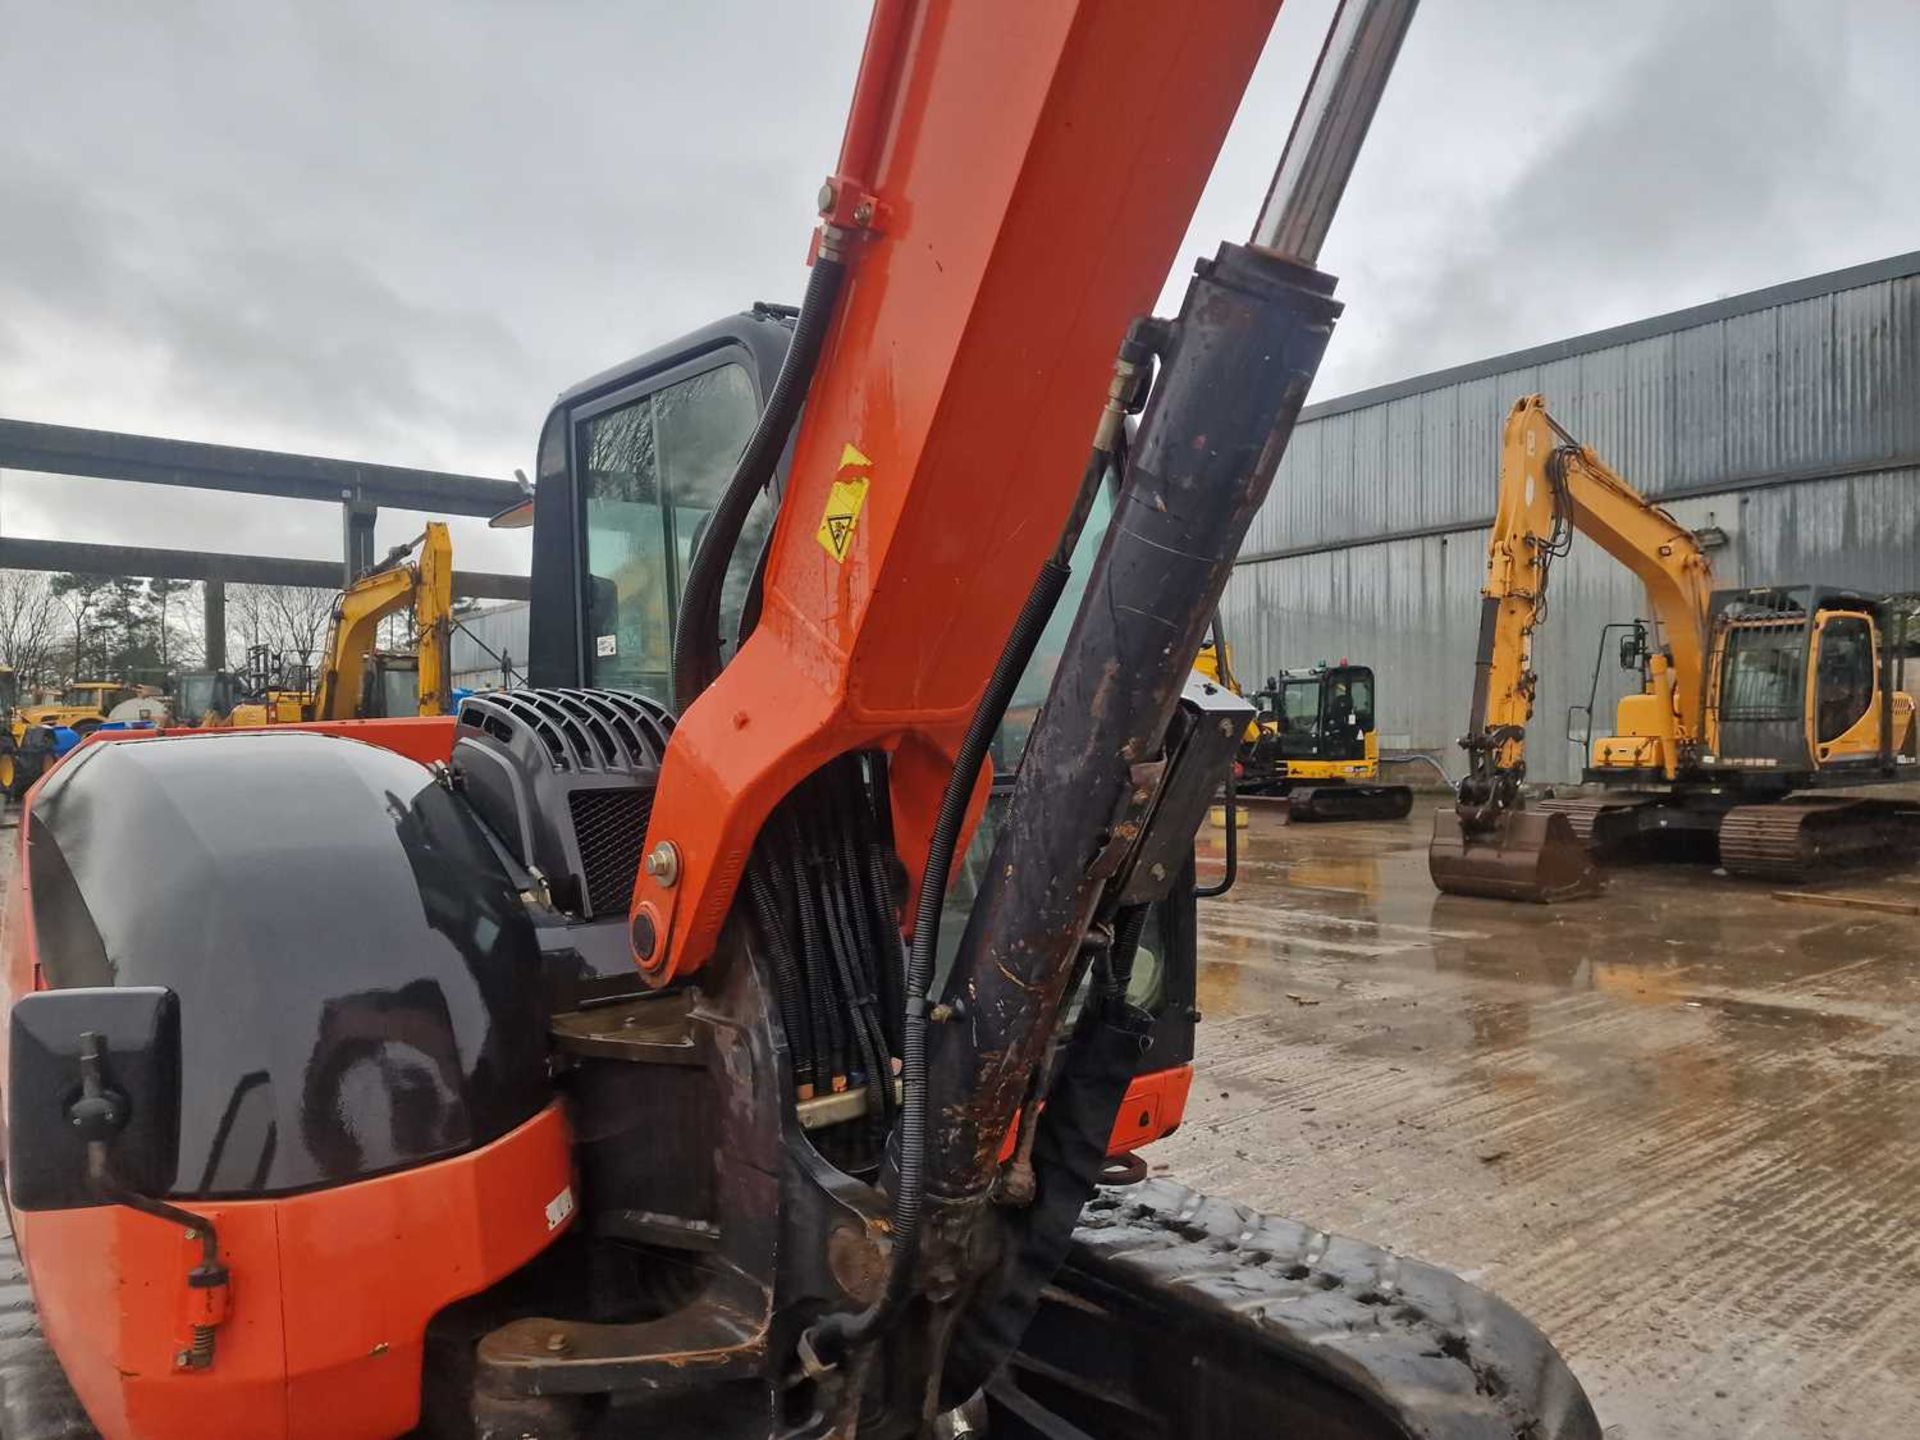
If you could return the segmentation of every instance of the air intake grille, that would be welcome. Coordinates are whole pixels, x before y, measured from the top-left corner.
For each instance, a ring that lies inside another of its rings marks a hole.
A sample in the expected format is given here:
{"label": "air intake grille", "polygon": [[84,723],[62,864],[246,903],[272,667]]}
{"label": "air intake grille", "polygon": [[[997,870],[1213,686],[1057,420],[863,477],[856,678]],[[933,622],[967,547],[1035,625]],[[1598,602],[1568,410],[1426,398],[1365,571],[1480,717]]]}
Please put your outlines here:
{"label": "air intake grille", "polygon": [[620,788],[577,790],[568,796],[568,805],[582,867],[587,911],[596,918],[624,913],[630,908],[652,803],[652,790]]}

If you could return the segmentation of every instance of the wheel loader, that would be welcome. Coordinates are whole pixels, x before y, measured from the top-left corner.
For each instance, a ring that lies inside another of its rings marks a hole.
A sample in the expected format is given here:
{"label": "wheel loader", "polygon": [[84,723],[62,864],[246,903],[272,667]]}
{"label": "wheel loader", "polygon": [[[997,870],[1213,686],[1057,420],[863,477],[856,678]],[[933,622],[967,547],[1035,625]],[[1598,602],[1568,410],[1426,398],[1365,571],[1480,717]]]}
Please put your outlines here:
{"label": "wheel loader", "polygon": [[[1428,860],[1435,885],[1447,893],[1544,902],[1590,896],[1604,883],[1597,860],[1672,852],[1675,840],[1704,840],[1730,874],[1773,880],[1818,880],[1844,864],[1904,862],[1920,841],[1920,805],[1839,792],[1918,779],[1914,699],[1898,684],[1905,646],[1896,640],[1896,613],[1886,598],[1843,585],[1789,584],[1719,587],[1702,539],[1640,493],[1552,419],[1541,395],[1516,401],[1504,423],[1498,510],[1490,538],[1469,733],[1461,742],[1471,765],[1453,808],[1438,812]],[[1587,535],[1643,582],[1653,618],[1603,628],[1601,659],[1611,633],[1622,631],[1619,656],[1639,685],[1619,702],[1613,734],[1588,738],[1584,780],[1601,793],[1528,802],[1524,797],[1526,739],[1537,687],[1533,642],[1548,605],[1550,569],[1578,535]]]}
{"label": "wheel loader", "polygon": [[80,681],[67,684],[56,701],[20,707],[19,716],[26,725],[43,725],[55,728],[63,727],[84,735],[106,723],[112,710],[122,702],[155,692],[118,681]]}
{"label": "wheel loader", "polygon": [[[456,716],[90,740],[29,796],[7,935],[7,1195],[47,1349],[6,1352],[0,1434],[191,1437],[1000,1436],[1598,1437],[1593,1411],[1553,1347],[1518,1313],[1446,1272],[1141,1176],[1127,1152],[1178,1122],[1191,1024],[1193,838],[1251,711],[1188,670],[1341,308],[1313,261],[1413,9],[1381,0],[1341,8],[1253,237],[1201,262],[1175,319],[1147,314],[1273,21],[1274,0],[1177,7],[1084,0],[998,5],[879,0],[837,164],[822,190],[804,304],[732,317],[568,392],[541,432],[533,508],[533,686],[465,700]],[[1039,677],[1047,690],[1007,775],[989,757],[1018,693]],[[167,817],[170,844],[134,846],[146,816]]]}

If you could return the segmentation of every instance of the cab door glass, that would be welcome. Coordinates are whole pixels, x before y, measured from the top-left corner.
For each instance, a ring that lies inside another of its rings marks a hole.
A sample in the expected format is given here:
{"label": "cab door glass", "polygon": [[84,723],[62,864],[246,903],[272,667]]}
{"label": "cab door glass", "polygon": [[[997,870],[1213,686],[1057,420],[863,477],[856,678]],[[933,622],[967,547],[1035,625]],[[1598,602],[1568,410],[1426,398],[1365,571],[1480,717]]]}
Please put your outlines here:
{"label": "cab door glass", "polygon": [[[659,456],[672,531],[675,613],[694,554],[757,420],[758,408],[751,381],[742,365],[726,365],[662,390],[654,397]],[[775,506],[763,490],[751,508],[724,578],[720,619],[723,657],[730,658],[737,641],[740,618],[757,560],[771,529]]]}
{"label": "cab door glass", "polygon": [[[691,558],[758,416],[752,381],[742,365],[726,363],[582,421],[576,439],[585,527],[587,592],[583,599],[588,674],[593,685],[635,691],[671,704],[671,660],[677,613]],[[730,654],[755,564],[771,527],[773,506],[764,494],[756,502],[725,576],[721,621],[726,654]]]}
{"label": "cab door glass", "polygon": [[1373,678],[1371,672],[1362,670],[1351,672],[1351,711],[1353,722],[1363,734],[1374,729],[1373,690]]}
{"label": "cab door glass", "polygon": [[588,673],[591,685],[639,692],[665,704],[670,701],[672,579],[667,560],[665,519],[661,499],[652,395],[584,421],[576,442],[584,513],[586,558],[585,637]]}
{"label": "cab door glass", "polygon": [[1841,737],[1866,714],[1871,705],[1874,688],[1874,664],[1872,634],[1867,621],[1856,617],[1835,617],[1825,622],[1820,633],[1816,706],[1817,741],[1824,745]]}

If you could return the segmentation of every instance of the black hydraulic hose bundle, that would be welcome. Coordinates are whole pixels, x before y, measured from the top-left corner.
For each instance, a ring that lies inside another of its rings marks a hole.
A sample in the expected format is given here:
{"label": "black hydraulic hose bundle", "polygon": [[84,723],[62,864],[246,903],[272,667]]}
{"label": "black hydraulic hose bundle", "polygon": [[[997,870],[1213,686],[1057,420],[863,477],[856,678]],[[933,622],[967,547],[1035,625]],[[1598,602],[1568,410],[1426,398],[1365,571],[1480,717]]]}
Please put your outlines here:
{"label": "black hydraulic hose bundle", "polygon": [[1078,490],[1055,547],[1029,591],[961,741],[930,838],[928,858],[917,890],[912,938],[907,961],[901,1041],[902,1096],[890,1221],[894,1245],[886,1290],[867,1310],[826,1315],[803,1336],[803,1349],[828,1358],[871,1339],[907,1296],[916,1266],[927,1177],[928,1007],[946,891],[960,836],[982,767],[1011,699],[1071,575],[1070,560],[1107,474],[1125,474],[1129,436],[1126,418],[1143,404],[1154,361],[1169,335],[1165,322],[1142,316],[1129,327],[1118,356],[1107,403]]}
{"label": "black hydraulic hose bundle", "polygon": [[769,486],[808,392],[847,269],[845,260],[824,246],[815,259],[788,351],[752,434],[715,509],[688,572],[683,591],[673,655],[673,685],[676,707],[683,712],[714,680],[721,670],[719,625],[725,574],[755,499]]}
{"label": "black hydraulic hose bundle", "polygon": [[1054,553],[1043,566],[1018,615],[960,745],[932,832],[928,857],[917,893],[912,940],[907,959],[901,1050],[903,1094],[890,1220],[895,1246],[885,1293],[863,1312],[838,1312],[822,1319],[807,1336],[816,1354],[833,1355],[870,1339],[906,1296],[914,1273],[925,1192],[928,1111],[927,1054],[928,1005],[946,890],[964,821],[991,744],[1020,679],[1072,574],[1068,562],[1099,486],[1113,461],[1107,451],[1097,449],[1090,458],[1073,511]]}
{"label": "black hydraulic hose bundle", "polygon": [[774,970],[777,1001],[792,1058],[795,1084],[810,1093],[816,1083],[813,1026],[799,957],[794,954],[789,931],[773,884],[767,878],[765,862],[759,856],[747,869],[745,880],[748,896]]}
{"label": "black hydraulic hose bundle", "polygon": [[904,987],[899,922],[886,881],[886,834],[881,822],[887,771],[877,757],[856,753],[834,761],[796,788],[767,824],[745,876],[744,894],[769,962],[776,1002],[788,1043],[794,1081],[802,1097],[852,1087],[865,1090],[876,1147],[890,1129],[897,1109],[893,1085],[896,1026],[885,1013]]}

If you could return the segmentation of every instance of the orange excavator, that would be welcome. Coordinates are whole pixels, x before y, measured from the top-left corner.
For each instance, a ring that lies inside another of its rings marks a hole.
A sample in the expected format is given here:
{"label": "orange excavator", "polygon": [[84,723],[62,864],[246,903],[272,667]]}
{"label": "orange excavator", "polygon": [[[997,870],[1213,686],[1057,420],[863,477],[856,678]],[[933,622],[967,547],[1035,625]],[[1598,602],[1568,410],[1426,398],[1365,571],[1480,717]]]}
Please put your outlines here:
{"label": "orange excavator", "polygon": [[[12,1440],[68,1435],[584,1440],[604,1436],[1462,1437],[1596,1440],[1595,1415],[1553,1347],[1517,1312],[1444,1271],[1144,1177],[1130,1150],[1179,1122],[1192,1022],[1193,837],[1249,719],[1245,702],[1188,674],[1250,518],[1267,490],[1340,308],[1313,261],[1413,9],[1408,0],[1358,0],[1341,8],[1253,238],[1201,263],[1175,319],[1146,318],[1274,18],[1276,2],[879,0],[797,313],[762,306],[575,389],[547,420],[533,502],[535,687],[467,699],[455,716],[89,741],[28,796],[8,931],[7,1192],[40,1326],[0,1353],[0,1432]],[[1001,724],[1033,686],[1046,693],[1017,744]],[[1048,618],[1071,590],[1072,624],[1050,641]]]}

